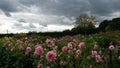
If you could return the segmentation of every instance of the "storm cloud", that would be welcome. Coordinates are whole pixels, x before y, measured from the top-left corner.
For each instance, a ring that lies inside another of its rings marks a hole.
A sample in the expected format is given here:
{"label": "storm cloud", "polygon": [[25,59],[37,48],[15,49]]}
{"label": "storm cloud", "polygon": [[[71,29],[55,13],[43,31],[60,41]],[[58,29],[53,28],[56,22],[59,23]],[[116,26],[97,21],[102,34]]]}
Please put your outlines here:
{"label": "storm cloud", "polygon": [[[10,33],[17,32],[21,32],[38,31],[36,32],[40,31],[44,32],[45,31],[61,31],[66,29],[70,29],[74,27],[74,24],[75,18],[79,16],[80,14],[85,13],[92,15],[93,15],[97,18],[98,22],[101,22],[102,20],[107,19],[111,19],[120,16],[120,0],[0,0],[0,27],[1,31],[0,33],[6,33],[6,31],[8,28]],[[100,23],[97,23],[97,24],[98,25]],[[56,29],[57,28],[59,29]]]}

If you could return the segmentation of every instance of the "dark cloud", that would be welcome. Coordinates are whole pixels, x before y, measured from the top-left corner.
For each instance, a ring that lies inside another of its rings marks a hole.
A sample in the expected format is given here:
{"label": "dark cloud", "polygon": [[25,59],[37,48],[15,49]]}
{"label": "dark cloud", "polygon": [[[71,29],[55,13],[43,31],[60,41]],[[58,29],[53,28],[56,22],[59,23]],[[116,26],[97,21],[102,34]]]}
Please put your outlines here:
{"label": "dark cloud", "polygon": [[16,6],[17,7],[19,5],[17,1],[15,0],[10,1],[12,0],[0,0],[0,10],[1,8],[2,12],[3,10],[6,15],[7,16],[11,16],[10,13],[11,12],[16,12],[17,10]]}
{"label": "dark cloud", "polygon": [[91,10],[90,10],[92,14],[95,14],[101,16],[106,16],[114,12],[119,11],[120,11],[120,5],[119,4],[120,0],[110,0],[112,1],[106,0],[93,0],[89,1],[91,5]]}
{"label": "dark cloud", "polygon": [[[37,24],[42,26],[42,28],[51,25],[66,25],[70,26],[73,25],[73,20],[81,14],[83,13],[87,13],[96,16],[96,17],[99,22],[105,19],[107,19],[115,17],[116,16],[112,14],[118,12],[119,16],[120,14],[120,0],[0,0],[0,10],[4,12],[6,15],[6,16],[10,18],[9,20],[13,20],[18,22],[16,23],[14,23],[14,28],[19,29],[35,29],[38,27],[34,26]],[[23,25],[26,23],[28,23],[28,25]],[[99,24],[98,22],[97,24]]]}
{"label": "dark cloud", "polygon": [[68,17],[68,18],[73,17],[77,17],[82,13],[86,13],[88,12],[96,16],[108,16],[112,13],[118,11],[120,11],[120,4],[119,6],[120,0],[110,0],[112,1],[108,0],[29,0],[31,1],[25,0],[20,0],[21,3],[27,6],[33,5],[37,5],[36,6],[40,8],[38,9],[42,9],[42,12],[46,14],[52,14],[56,15],[60,16],[58,15],[63,16],[61,15]]}
{"label": "dark cloud", "polygon": [[89,12],[95,15],[106,16],[110,14],[115,11],[120,11],[120,4],[119,6],[120,0],[110,0],[112,1],[106,0],[11,0],[13,1],[9,0],[0,0],[0,7],[6,14],[6,15],[10,16],[9,12],[17,11],[20,10],[16,8],[17,4],[18,6],[22,6],[19,4],[25,5],[23,6],[28,6],[35,5],[41,10],[37,10],[40,11],[46,14],[52,14],[57,15],[71,17],[71,16],[76,17],[80,14],[83,13]]}

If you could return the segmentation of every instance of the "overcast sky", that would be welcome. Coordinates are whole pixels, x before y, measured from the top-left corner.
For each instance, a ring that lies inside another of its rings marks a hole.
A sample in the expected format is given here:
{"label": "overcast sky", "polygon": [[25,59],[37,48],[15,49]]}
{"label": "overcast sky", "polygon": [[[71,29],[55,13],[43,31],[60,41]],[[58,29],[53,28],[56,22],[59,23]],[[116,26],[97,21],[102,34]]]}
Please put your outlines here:
{"label": "overcast sky", "polygon": [[74,27],[74,23],[72,22],[76,21],[74,19],[80,15],[80,14],[85,13],[92,15],[93,15],[97,18],[98,22],[99,22],[105,19],[111,19],[120,16],[120,0],[0,0],[0,33],[6,33],[8,29],[9,34],[10,33],[11,33],[35,31],[39,32],[40,31],[44,32],[47,31],[61,31],[66,29],[70,29]]}

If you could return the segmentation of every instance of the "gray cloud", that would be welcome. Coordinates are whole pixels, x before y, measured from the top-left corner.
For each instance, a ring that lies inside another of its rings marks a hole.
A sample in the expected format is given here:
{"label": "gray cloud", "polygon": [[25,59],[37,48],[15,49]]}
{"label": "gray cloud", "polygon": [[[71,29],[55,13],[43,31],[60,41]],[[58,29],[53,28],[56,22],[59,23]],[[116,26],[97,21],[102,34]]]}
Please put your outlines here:
{"label": "gray cloud", "polygon": [[79,14],[83,13],[90,12],[90,14],[92,14],[96,16],[108,16],[112,13],[118,11],[120,11],[120,7],[119,3],[120,1],[118,0],[110,0],[112,1],[106,0],[43,0],[45,1],[41,0],[33,0],[27,1],[21,0],[20,2],[25,5],[26,4],[27,6],[34,5],[35,5],[41,9],[43,10],[41,12],[49,15],[50,14],[59,15],[57,16],[61,15],[65,16],[69,18],[70,17],[78,17],[79,15]]}
{"label": "gray cloud", "polygon": [[20,30],[27,29],[25,30],[35,29],[37,27],[35,25],[31,23],[27,24],[18,23],[14,23],[13,27],[11,28]]}
{"label": "gray cloud", "polygon": [[89,1],[91,5],[91,12],[94,14],[102,16],[106,16],[114,12],[119,11],[120,11],[120,5],[119,4],[120,0],[110,0],[112,1],[106,0],[93,0]]}
{"label": "gray cloud", "polygon": [[0,9],[4,11],[4,13],[8,16],[10,16],[9,12],[10,14],[10,12],[14,12],[18,11],[16,7],[19,5],[17,1],[15,0],[10,1],[12,0],[0,0]]}
{"label": "gray cloud", "polygon": [[[36,29],[39,27],[35,25],[38,25],[43,27],[41,28],[45,27],[45,28],[50,25],[61,25],[59,26],[65,25],[69,26],[73,25],[74,19],[80,15],[82,13],[86,13],[94,15],[98,20],[99,22],[105,19],[109,19],[117,16],[120,15],[120,0],[0,0],[0,10],[4,12],[6,16],[6,17],[10,17],[9,22],[11,19],[18,22],[16,23],[14,23],[13,27],[17,29],[32,29]],[[25,23],[28,23],[28,25],[25,25]],[[117,12],[119,14],[114,14]],[[98,22],[97,24],[99,24]]]}
{"label": "gray cloud", "polygon": [[26,23],[27,22],[23,19],[18,19],[18,22],[22,23]]}
{"label": "gray cloud", "polygon": [[78,15],[82,13],[89,12],[95,15],[105,16],[110,14],[111,13],[115,11],[120,11],[120,10],[119,6],[120,7],[119,3],[120,1],[118,0],[110,0],[112,1],[106,0],[11,0],[13,1],[9,0],[0,0],[1,1],[0,4],[0,8],[8,15],[9,15],[8,12],[19,11],[17,10],[21,11],[17,8],[16,7],[16,6],[20,6],[24,9],[28,10],[25,8],[22,7],[24,6],[21,6],[21,4],[28,7],[32,5],[36,5],[40,10],[37,11],[41,11],[43,13],[47,14],[62,15],[69,17],[74,16],[72,17],[77,17]]}
{"label": "gray cloud", "polygon": [[31,23],[30,25],[29,23],[29,27],[32,28],[36,28],[36,26]]}

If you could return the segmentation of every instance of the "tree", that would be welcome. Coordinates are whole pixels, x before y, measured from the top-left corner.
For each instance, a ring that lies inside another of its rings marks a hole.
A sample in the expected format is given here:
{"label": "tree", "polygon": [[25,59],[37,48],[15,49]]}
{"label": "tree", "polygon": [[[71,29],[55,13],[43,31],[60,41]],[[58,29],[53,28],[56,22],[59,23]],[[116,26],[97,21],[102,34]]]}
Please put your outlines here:
{"label": "tree", "polygon": [[104,21],[100,23],[99,28],[100,31],[105,31],[103,32],[108,31],[120,31],[120,18],[114,18],[111,20],[104,20]]}
{"label": "tree", "polygon": [[120,31],[120,18],[116,18],[112,19],[112,20],[109,25],[110,25],[111,30],[114,31]]}
{"label": "tree", "polygon": [[96,22],[96,18],[94,16],[86,14],[82,14],[78,17],[77,17],[75,22],[76,26],[76,27],[80,27],[84,33],[85,34],[86,34],[86,30],[87,32],[90,28],[91,31],[91,27],[93,30],[95,27]]}
{"label": "tree", "polygon": [[96,21],[95,17],[91,15],[91,16],[87,14],[81,14],[78,18],[77,16],[75,23],[77,26],[78,28],[78,26],[81,27],[85,28],[89,27],[93,26],[91,27],[95,27]]}
{"label": "tree", "polygon": [[109,27],[111,26],[107,26],[111,23],[109,22],[111,21],[105,20],[101,22],[99,26],[99,30],[101,31],[105,31],[111,28]]}

